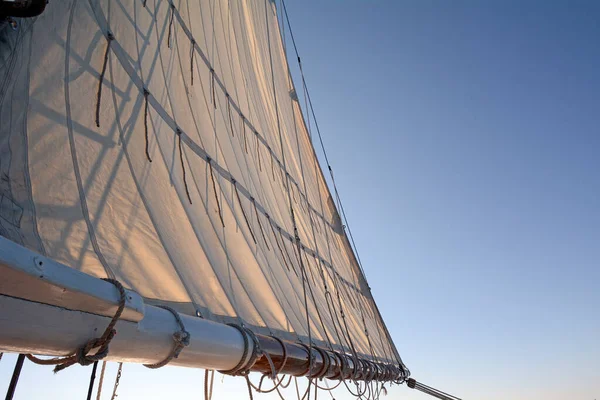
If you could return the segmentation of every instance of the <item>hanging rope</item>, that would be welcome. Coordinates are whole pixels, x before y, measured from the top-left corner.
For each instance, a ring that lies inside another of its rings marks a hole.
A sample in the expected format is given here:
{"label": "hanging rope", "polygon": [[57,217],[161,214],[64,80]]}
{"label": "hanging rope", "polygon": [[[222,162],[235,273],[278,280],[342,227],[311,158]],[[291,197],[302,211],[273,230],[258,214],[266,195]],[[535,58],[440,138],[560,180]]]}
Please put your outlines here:
{"label": "hanging rope", "polygon": [[152,160],[149,153],[149,145],[148,124],[148,114],[149,110],[148,105],[148,97],[150,93],[147,88],[144,88],[144,92],[143,90],[145,102],[144,113],[144,118],[145,140],[145,151],[148,162],[152,162]]}
{"label": "hanging rope", "polygon": [[244,149],[246,154],[248,153],[248,146],[246,134],[246,124],[244,115],[240,113],[241,120],[241,124],[243,128],[243,129]]}
{"label": "hanging rope", "polygon": [[[282,362],[276,370],[269,355],[265,352],[264,354],[269,362],[272,370],[271,378],[275,381],[278,374],[282,371],[286,364],[288,359],[287,349],[285,345],[282,340],[275,336],[270,336],[274,339],[279,343],[282,349],[283,357]],[[282,386],[282,383],[286,376],[282,376],[276,383],[273,388],[267,389],[262,389],[262,385],[265,377],[270,376],[267,374],[263,374],[259,382],[258,387],[250,382],[250,384],[257,392],[262,393],[269,393],[274,391],[278,389],[278,387]],[[291,375],[290,378],[291,381]],[[288,383],[289,386],[289,380]]]}
{"label": "hanging rope", "polygon": [[223,227],[225,227],[224,221],[218,196],[213,170],[212,163],[212,159],[209,157],[207,157],[207,162],[209,166],[210,170],[210,174],[214,193],[218,211],[218,214]]}
{"label": "hanging rope", "polygon": [[196,43],[195,39],[192,38],[191,41],[191,47],[190,66],[190,72],[191,82],[191,86],[193,86],[194,82],[194,63],[195,47]]}
{"label": "hanging rope", "polygon": [[178,139],[178,147],[181,165],[183,178],[183,181],[186,193],[189,203],[192,204],[192,202],[187,182],[186,177],[186,171],[182,146],[182,138],[181,140],[182,133],[181,129],[178,127],[176,128],[176,132]]}
{"label": "hanging rope", "polygon": [[267,214],[267,218],[269,221],[269,225],[271,228],[272,233],[281,254],[282,254],[282,258],[286,267],[289,270],[287,271],[291,271],[291,270],[287,262],[285,255],[281,246],[277,238],[277,236],[274,229],[272,223],[270,222],[270,218]]}
{"label": "hanging rope", "polygon": [[253,400],[252,385],[249,379],[248,375],[245,375],[245,379],[247,384],[247,387],[249,395],[250,400]]}
{"label": "hanging rope", "polygon": [[170,3],[170,11],[171,11],[169,27],[168,34],[168,48],[171,48],[171,43],[172,29],[174,17],[175,7],[176,6],[172,3]]}
{"label": "hanging rope", "polygon": [[258,159],[259,171],[263,172],[262,171],[261,159],[260,152],[259,142],[258,133],[257,131],[254,131],[256,140],[257,157]]}
{"label": "hanging rope", "polygon": [[120,361],[116,377],[112,395],[111,398],[111,400],[115,400],[117,396],[117,390],[120,383],[120,381],[122,373],[122,369],[123,363],[121,362]]}
{"label": "hanging rope", "polygon": [[102,90],[103,82],[108,62],[109,54],[111,43],[114,38],[113,34],[109,30],[106,34],[107,42],[103,62],[102,69],[99,77],[99,81],[97,93],[96,111],[95,118],[96,126],[100,128],[100,109]]}
{"label": "hanging rope", "polygon": [[[209,369],[205,370],[204,389],[205,400],[211,400],[212,398],[213,391],[214,375],[214,370],[207,370]],[[210,382],[209,379],[209,371],[210,373]]]}
{"label": "hanging rope", "polygon": [[99,380],[98,389],[97,393],[96,400],[100,400],[101,399],[101,395],[106,366],[107,362],[105,361],[103,361],[100,375]]}
{"label": "hanging rope", "polygon": [[90,380],[87,397],[87,400],[91,400],[92,397],[92,393],[94,385],[96,374],[97,369],[98,361],[95,361],[92,369]]}
{"label": "hanging rope", "polygon": [[25,354],[19,354],[13,372],[6,396],[6,400],[12,400],[15,392],[16,388],[21,372],[25,357]]}
{"label": "hanging rope", "polygon": [[189,333],[185,328],[184,324],[179,315],[174,309],[168,306],[164,305],[157,305],[157,307],[164,309],[168,311],[174,316],[176,321],[179,326],[180,330],[175,332],[172,336],[174,343],[173,348],[169,354],[165,359],[158,363],[152,364],[144,364],[145,367],[152,369],[157,369],[162,367],[168,364],[173,358],[177,359],[183,349],[189,345],[191,337]]}
{"label": "hanging rope", "polygon": [[268,149],[270,156],[271,165],[272,175],[272,180],[275,181],[275,175],[274,166],[273,157],[273,153],[271,149],[272,148],[268,148]]}
{"label": "hanging rope", "polygon": [[215,72],[213,68],[211,66],[210,70],[211,78],[211,86],[210,84],[211,96],[212,102],[215,109],[217,108],[216,98],[215,87]]}
{"label": "hanging rope", "polygon": [[[119,319],[124,309],[126,300],[126,293],[121,283],[116,280],[107,278],[102,279],[113,284],[119,292],[120,298],[117,310],[103,334],[100,338],[91,339],[84,345],[78,349],[70,356],[47,359],[41,359],[29,354],[25,356],[33,362],[40,365],[55,365],[54,372],[56,373],[77,363],[84,366],[89,365],[108,356],[110,342],[116,334],[115,326]],[[99,348],[94,355],[89,354],[91,350],[97,348]]]}
{"label": "hanging rope", "polygon": [[239,206],[242,212],[243,216],[248,228],[252,238],[255,244],[257,244],[257,242],[251,226],[248,219],[241,201],[237,187],[236,182],[236,180],[232,178],[232,183],[235,191]]}
{"label": "hanging rope", "polygon": [[235,136],[232,119],[231,114],[231,104],[230,97],[228,93],[226,93],[226,97],[227,107],[228,116],[230,127],[232,137],[236,137]]}
{"label": "hanging rope", "polygon": [[266,247],[269,252],[270,250],[270,248],[266,239],[266,238],[260,219],[256,204],[254,197],[251,197],[251,201],[253,205],[260,231],[264,241]]}
{"label": "hanging rope", "polygon": [[291,268],[296,275],[297,277],[298,275],[294,266],[294,264],[289,253],[286,245],[285,244],[285,240],[281,232],[281,230],[282,229],[278,228],[278,233],[281,240],[282,246],[284,250],[284,252],[287,257],[289,261],[289,265],[291,265]]}

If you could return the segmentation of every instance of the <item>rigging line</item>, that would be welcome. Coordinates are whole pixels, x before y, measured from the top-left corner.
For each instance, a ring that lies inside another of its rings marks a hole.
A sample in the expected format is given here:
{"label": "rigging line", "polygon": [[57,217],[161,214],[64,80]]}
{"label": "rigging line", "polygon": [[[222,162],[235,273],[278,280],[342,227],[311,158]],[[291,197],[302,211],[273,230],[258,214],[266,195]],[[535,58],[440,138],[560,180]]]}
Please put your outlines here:
{"label": "rigging line", "polygon": [[149,145],[148,124],[148,95],[150,94],[147,88],[144,88],[144,92],[143,92],[145,100],[144,111],[144,118],[145,140],[145,153],[148,161],[152,163],[152,160],[149,153]]}
{"label": "rigging line", "polygon": [[254,131],[256,139],[256,148],[258,161],[259,169],[262,173],[262,169],[260,151],[259,143],[258,132],[256,131]]}
{"label": "rigging line", "polygon": [[209,165],[210,169],[210,173],[212,184],[213,189],[215,196],[219,217],[223,228],[225,227],[221,208],[219,200],[215,182],[212,164],[212,159],[209,157],[207,161]]}
{"label": "rigging line", "polygon": [[[118,291],[120,296],[117,309],[111,320],[100,337],[88,340],[85,344],[75,350],[71,355],[46,359],[42,359],[29,354],[25,355],[29,360],[39,365],[55,365],[54,372],[56,373],[77,363],[81,365],[90,365],[95,362],[106,357],[109,351],[109,345],[116,334],[115,327],[125,307],[126,299],[126,293],[124,288],[119,281],[109,278],[103,278],[101,279],[114,285]],[[97,349],[95,354],[89,354],[92,349]]]}
{"label": "rigging line", "polygon": [[9,386],[7,392],[6,396],[6,400],[12,400],[19,380],[25,358],[25,354],[19,354],[17,358]]}
{"label": "rigging line", "polygon": [[253,400],[253,395],[252,390],[251,383],[249,379],[248,374],[247,374],[245,375],[244,375],[247,385],[248,392],[250,400]]}
{"label": "rigging line", "polygon": [[[124,50],[119,45],[115,39],[113,49],[115,54],[120,63],[132,80],[133,84],[137,86],[142,91],[144,86],[142,82],[123,55]],[[158,113],[161,118],[175,131],[177,126],[172,118],[161,106],[151,94],[148,97],[148,102]],[[195,154],[206,161],[210,158],[207,153],[183,131],[181,137]],[[232,177],[230,173],[217,164],[213,165],[221,175],[230,181]],[[242,194],[248,198],[250,197],[249,192],[242,187]],[[329,268],[333,267],[319,255],[318,256]],[[353,285],[342,278],[344,283],[351,286],[354,290],[358,290]],[[289,241],[294,241],[293,236],[286,232]],[[304,250],[313,255],[314,251],[305,247]],[[266,215],[266,212],[261,205],[259,210]]]}
{"label": "rigging line", "polygon": [[[216,57],[215,62],[216,64],[220,58],[218,48],[214,48],[216,33],[215,25],[214,23],[215,19],[214,17],[216,10],[216,6],[214,6],[212,1],[208,3],[210,4],[213,23],[213,55]],[[224,90],[224,86],[220,82],[213,68],[211,76],[212,90],[210,91],[214,94],[213,99],[214,110],[213,111],[213,120],[216,121],[216,102],[217,96],[214,92],[215,82],[218,82]],[[215,162],[210,166],[217,169],[218,172],[227,179],[231,181],[233,178],[232,174],[223,175],[224,170]],[[191,31],[187,30],[184,22],[181,18],[180,14],[176,11],[177,22],[180,23],[185,33],[189,37],[191,37]],[[216,122],[213,126],[215,137],[215,152],[218,156],[219,153],[217,149],[220,145],[218,139],[216,128]],[[197,45],[198,53],[209,68],[211,65],[201,52]],[[220,215],[221,223],[224,227],[223,217],[224,219],[223,209],[220,209]],[[219,192],[217,200],[217,205],[220,205],[219,199],[222,199],[222,192]],[[242,193],[249,199],[249,192],[244,189]],[[225,253],[229,263],[231,261],[226,249],[224,246]],[[188,146],[197,144],[191,142],[187,142]],[[214,188],[214,174],[211,178]],[[226,117],[223,117],[223,120],[226,124]],[[237,93],[235,86],[235,79],[234,82],[234,89]],[[236,303],[230,299],[234,305]],[[239,313],[235,312],[238,316],[239,319]],[[196,154],[198,154],[196,148],[195,150]],[[249,292],[245,294],[249,296]],[[246,293],[248,291],[244,289]],[[265,319],[261,316],[263,320]],[[221,242],[222,246],[223,242]]]}
{"label": "rigging line", "polygon": [[[339,289],[337,286],[337,281],[334,279],[332,279],[337,296],[341,315],[344,329],[345,328],[345,337],[350,344],[350,348],[352,352],[354,360],[353,361],[355,365],[359,365],[358,362],[358,356],[353,343],[352,338],[349,331],[342,305],[341,300],[339,293]],[[356,394],[352,391],[344,380],[344,384],[349,392],[353,395],[357,397],[363,396],[366,391],[366,387],[361,393],[360,389]],[[337,316],[337,310],[336,312],[336,318],[339,324],[339,319]],[[356,383],[353,376],[350,378]],[[340,323],[340,328],[342,331],[342,326]],[[335,306],[334,309],[335,312]]]}
{"label": "rigging line", "polygon": [[[302,68],[302,64],[289,19],[286,6],[284,0],[280,0],[283,6],[283,10],[288,24],[288,27],[299,66],[301,72],[303,85],[305,89],[306,97],[308,100],[315,124],[321,145],[331,176],[336,196],[340,205],[340,209],[348,230],[356,255],[359,267],[364,277],[365,275],[357,248],[348,222],[341,201],[334,178],[332,169],[327,156],[318,124],[308,89],[306,83]],[[391,338],[387,329],[384,324],[385,331],[388,341],[391,342]],[[399,362],[402,362],[396,350],[394,354]],[[380,319],[382,319],[381,315],[377,309]]]}
{"label": "rigging line", "polygon": [[[273,227],[273,224],[269,223],[269,225],[271,228],[272,233],[275,240],[279,249],[281,254],[282,254],[282,258],[287,269],[290,271],[290,268],[288,264],[285,256],[281,246],[278,241],[277,236]],[[270,222],[270,218],[269,215],[267,215],[267,218]],[[285,247],[285,242],[284,245]]]}
{"label": "rigging line", "polygon": [[[306,181],[300,148],[296,118],[294,110],[294,101],[290,95],[290,103],[292,108],[292,112],[294,125],[294,130],[296,138],[296,143],[298,151],[299,157],[299,165],[300,163],[302,181],[304,186],[304,192],[308,193]],[[311,286],[309,285],[310,290],[316,310],[325,333],[329,346],[332,351],[334,350],[331,341],[324,324],[318,307],[315,298],[313,291]],[[311,226],[311,230],[313,235],[313,239],[315,246],[315,251],[319,252],[318,248],[318,244],[315,231],[314,223],[312,219],[309,206],[308,211]],[[330,316],[335,328],[335,323],[333,320],[333,316],[330,311]],[[291,75],[288,74],[289,79],[291,79]],[[327,298],[325,295],[325,299],[327,303]],[[299,202],[302,204],[302,201]],[[283,21],[283,15],[282,18]]]}
{"label": "rigging line", "polygon": [[171,13],[168,31],[168,38],[167,42],[168,48],[171,48],[171,40],[173,23],[175,10],[175,6],[174,3],[170,2],[170,9]]}
{"label": "rigging line", "polygon": [[267,242],[265,234],[263,229],[262,224],[260,221],[260,219],[258,211],[256,207],[256,203],[254,197],[251,197],[251,201],[253,205],[260,231],[264,241],[266,247],[270,252],[270,248]]}
{"label": "rigging line", "polygon": [[344,211],[334,178],[332,169],[325,148],[312,103],[312,102],[303,71],[301,60],[295,40],[284,0],[282,0],[283,9],[288,24],[288,28],[293,44],[294,49],[300,69],[303,85],[306,89],[306,96],[310,105],[310,108],[318,135],[321,146],[327,166],[331,176],[334,189],[336,196],[338,199],[344,220],[355,251],[357,260],[364,277],[365,275],[360,258]]}
{"label": "rigging line", "polygon": [[234,131],[232,119],[231,114],[231,104],[230,97],[229,93],[226,93],[227,112],[228,114],[229,123],[232,137],[235,137],[235,133]]}
{"label": "rigging line", "polygon": [[204,394],[205,400],[212,400],[213,391],[214,375],[214,370],[210,370],[206,369],[205,371],[204,384]]}
{"label": "rigging line", "polygon": [[[120,120],[120,114],[114,84],[111,85],[113,102],[115,113],[115,119],[119,134],[120,141],[123,143],[123,155],[127,161],[127,164],[137,191],[143,204],[143,209],[147,214],[156,233],[160,243],[161,243],[172,265],[175,267],[172,251],[168,250],[166,243],[157,226],[156,217],[149,206],[148,199],[144,196],[140,186],[141,184],[133,172],[133,168],[131,158],[127,149],[127,142]],[[139,72],[139,77],[136,76],[137,80],[132,78],[125,92],[129,93],[136,88],[140,90],[146,89],[144,82],[143,68],[141,61],[142,56],[149,46],[150,33],[155,29],[158,44],[162,42],[162,36],[158,36],[157,22],[152,13],[150,13],[153,22],[149,29],[146,39],[141,48],[138,39],[138,35],[135,35],[135,39],[137,54],[137,64]],[[97,24],[105,30],[108,26],[108,22],[101,12],[91,1],[89,3],[93,10]],[[185,291],[189,297],[196,310],[200,310],[191,293],[189,286],[183,278],[180,272],[175,268],[176,273]],[[154,57],[148,71],[148,81],[151,81],[157,64],[160,58],[160,50]],[[119,46],[116,39],[113,44],[114,54],[122,65],[122,50]],[[114,82],[113,75],[113,69],[111,64],[109,70],[111,82]],[[131,78],[131,71],[135,71],[135,69],[126,70]],[[137,14],[134,14],[134,22],[137,21]],[[152,129],[153,128],[152,119],[149,120]],[[159,156],[162,154],[159,147]],[[136,111],[138,106],[134,105]],[[135,1],[134,8],[137,3]]]}
{"label": "rigging line", "polygon": [[[276,390],[281,386],[283,388],[282,383],[286,377],[284,375],[279,378],[274,385],[274,387],[267,389],[262,389],[262,385],[265,377],[268,377],[268,374],[263,374],[260,379],[259,384],[258,386],[254,385],[250,380],[250,384],[254,390],[255,390],[259,393],[270,393]],[[290,378],[291,380],[291,375]]]}
{"label": "rigging line", "polygon": [[235,179],[232,183],[235,190],[235,193],[241,210],[245,221],[250,233],[254,243],[257,244],[257,242],[253,231],[250,224],[243,206],[240,198]]}
{"label": "rigging line", "polygon": [[298,384],[297,377],[294,377],[295,387],[298,400],[300,400],[299,388]]}
{"label": "rigging line", "polygon": [[103,82],[108,62],[108,60],[111,43],[113,41],[114,37],[109,30],[106,35],[107,43],[103,60],[103,63],[99,79],[97,94],[96,109],[95,118],[96,126],[100,128],[100,108],[102,92]]}
{"label": "rigging line", "polygon": [[[194,47],[203,61],[210,70],[211,76],[211,90],[214,107],[216,108],[216,96],[214,95],[215,87],[217,83],[224,93],[228,91],[224,84],[216,74],[212,65],[205,54],[202,51],[197,44]],[[191,32],[179,14],[179,12],[175,9],[175,15],[185,34],[191,39],[193,38]],[[268,149],[269,145],[266,139],[260,135],[256,129],[246,117],[245,121],[249,128],[255,132],[260,137],[256,138]],[[313,210],[323,221],[327,225],[331,228],[333,228],[328,220],[311,205],[306,194],[301,192],[302,197],[304,197],[307,203]],[[242,112],[241,107],[236,104],[232,98],[231,104],[235,111]],[[280,168],[284,169],[276,154],[273,154]],[[290,176],[290,181],[297,187],[299,187],[298,183]]]}
{"label": "rigging line", "polygon": [[178,358],[182,350],[189,345],[191,336],[189,332],[185,328],[180,316],[177,311],[170,307],[166,305],[159,305],[155,306],[168,311],[173,315],[180,330],[173,332],[172,337],[174,342],[174,346],[168,356],[161,361],[157,363],[151,364],[142,364],[146,367],[152,369],[156,369],[161,368],[169,363],[174,359]]}
{"label": "rigging line", "polygon": [[244,149],[246,154],[248,154],[248,146],[246,132],[246,128],[245,119],[244,115],[240,113],[241,121],[242,119],[241,123],[243,131]]}
{"label": "rigging line", "polygon": [[91,400],[96,374],[98,363],[98,361],[95,361],[93,364],[90,380],[87,397],[87,400]]}
{"label": "rigging line", "polygon": [[[347,330],[347,324],[346,327],[346,334],[348,335],[348,339],[350,344],[355,358],[355,363],[357,357],[351,339]],[[329,255],[332,260],[330,245],[328,237],[327,230],[326,233],[326,240],[328,247]],[[322,197],[319,190],[319,197],[321,208],[323,208]],[[337,332],[337,328],[334,321],[334,327],[338,336],[338,340],[340,340],[340,344],[342,344],[339,336],[339,332]],[[286,15],[286,19],[288,20],[288,27],[289,25],[289,20],[287,17],[287,12],[285,9],[285,3],[282,1]],[[334,285],[338,294],[339,299],[339,294],[337,286],[334,280]],[[330,312],[330,316],[333,317],[331,314],[331,309],[329,306],[329,300],[327,303]],[[315,175],[317,172],[316,159],[315,162]],[[294,47],[296,48],[295,42],[292,35],[292,39],[294,42]],[[340,308],[340,309],[343,314],[343,309]],[[299,64],[300,62],[299,56],[298,58]],[[344,321],[345,323],[345,318],[342,318]],[[340,323],[340,330],[342,327]],[[350,389],[346,386],[351,393]],[[326,301],[327,299],[327,294],[326,296]],[[306,87],[303,89],[306,90]],[[341,301],[340,306],[341,308]],[[291,34],[291,28],[290,31]],[[337,317],[337,311],[336,314]],[[335,311],[335,306],[334,309]],[[339,324],[339,319],[338,322]]]}
{"label": "rigging line", "polygon": [[105,372],[107,362],[105,361],[103,361],[100,375],[97,393],[96,400],[100,400],[101,399],[101,395],[103,383]]}
{"label": "rigging line", "polygon": [[191,47],[190,66],[190,70],[191,86],[195,85],[194,84],[194,58],[195,52],[194,48],[195,44],[196,44],[195,39],[192,38],[191,41]]}
{"label": "rigging line", "polygon": [[[185,34],[187,34],[191,42],[193,42],[192,51],[195,52],[196,42],[190,30],[190,34],[185,30],[185,25],[182,25],[184,28],[183,30]],[[194,123],[198,129],[195,116],[192,109],[192,107],[190,104],[190,111],[194,119]],[[181,15],[180,17],[179,11],[176,10],[176,15],[178,23],[180,23]],[[183,67],[182,70],[182,82],[185,87],[186,85],[186,94],[188,91],[186,84],[185,79],[183,79]],[[237,87],[235,83],[235,78],[234,81],[234,89],[237,94]],[[211,118],[211,123],[214,129],[215,127],[214,122]],[[217,58],[219,57],[218,49],[216,52]],[[175,45],[179,49],[176,40]],[[226,121],[227,117],[224,117],[223,121]],[[193,61],[198,62],[196,57]],[[229,97],[229,100],[232,101],[232,97]],[[209,93],[210,93],[212,97],[212,89]],[[200,137],[200,143],[202,143],[202,139]],[[228,111],[230,112],[230,107],[228,107]],[[199,137],[201,132],[198,131]],[[204,61],[201,58],[200,62]],[[230,126],[232,125],[230,120]],[[216,144],[219,146],[220,148],[220,144]],[[212,79],[210,82],[212,83]],[[188,97],[190,96],[186,96],[186,98]],[[188,13],[189,15],[189,8]],[[189,104],[189,97],[188,102]],[[177,37],[174,38],[177,39]],[[241,170],[244,171],[244,169]],[[208,108],[208,103],[207,106]],[[231,120],[231,115],[230,118]],[[233,133],[233,128],[232,131]]]}
{"label": "rigging line", "polygon": [[291,268],[296,275],[297,277],[298,275],[290,255],[287,249],[287,247],[281,232],[281,229],[278,228],[279,238],[280,238],[284,253],[285,253],[285,255],[289,261],[289,265],[291,265]]}
{"label": "rigging line", "polygon": [[[144,196],[140,186],[140,183],[133,172],[131,160],[127,150],[127,142],[121,125],[114,85],[111,85],[112,91],[114,107],[116,114],[116,120],[120,138],[124,144],[123,149],[123,153],[127,161],[132,178],[143,205],[143,209],[147,214],[161,244],[165,250],[169,260],[173,266],[177,276],[185,291],[198,313],[200,308],[194,299],[188,285],[175,264],[172,254],[158,228],[156,222],[156,218],[149,205],[148,199]],[[137,62],[139,70],[139,79],[143,85],[138,84],[135,79],[131,79],[128,88],[128,92],[136,88],[141,88],[147,91],[147,87],[144,83],[144,69],[141,62],[142,56],[148,47],[151,33],[154,29],[156,33],[157,44],[162,42],[162,36],[159,36],[158,22],[151,13],[153,24],[149,27],[147,39],[141,48],[138,39],[138,35],[135,34],[137,55]],[[163,64],[161,60],[160,47],[158,47],[158,52],[155,54],[151,64],[148,69],[148,82],[152,81],[152,77],[160,60],[161,68]],[[100,26],[108,24],[105,18],[98,18],[104,16],[99,12],[94,11],[97,21]],[[157,146],[158,154],[166,165],[166,160],[159,146]],[[118,45],[117,45],[114,53],[121,62],[120,57],[121,53]],[[151,117],[149,122],[151,130],[155,128]],[[113,81],[112,68],[110,70],[111,81]],[[167,89],[167,97],[170,101],[169,93]],[[134,14],[134,22],[138,20]],[[183,79],[183,66],[182,68],[182,81]],[[147,95],[151,98],[149,90]],[[182,208],[183,202],[180,197]],[[100,21],[104,20],[104,24]]]}
{"label": "rigging line", "polygon": [[315,382],[315,386],[318,386],[319,389],[326,391],[331,391],[335,389],[341,385],[341,380],[334,386],[333,387],[329,387],[328,382],[328,380],[324,380],[326,387],[319,386],[317,382]]}
{"label": "rigging line", "polygon": [[176,133],[178,140],[178,147],[181,165],[183,177],[183,181],[187,197],[191,206],[192,200],[190,194],[186,178],[186,170],[184,160],[184,156],[182,147],[182,143],[181,136],[182,132],[179,127],[178,129],[177,127]]}
{"label": "rigging line", "polygon": [[[289,174],[286,173],[286,185],[288,201],[295,239],[302,276],[302,280],[304,303],[306,314],[306,321],[308,334],[309,374],[312,373],[313,360],[312,345],[312,336],[309,311],[306,285],[307,281],[305,268],[301,255],[301,245],[296,222],[290,193],[289,178]],[[279,140],[280,144],[282,162],[285,170],[286,168],[285,153],[283,143],[283,138],[281,128],[281,122],[279,116],[276,87],[275,82],[271,43],[269,24],[268,5],[269,0],[265,0],[265,19],[268,51],[271,74],[271,79],[273,90],[273,95]],[[309,379],[307,390],[307,399],[310,400],[310,387],[313,380]]]}
{"label": "rigging line", "polygon": [[210,88],[212,100],[212,102],[215,110],[217,107],[216,99],[215,86],[215,72],[213,68],[211,66],[210,71],[211,76],[210,80],[211,84],[210,83]]}
{"label": "rigging line", "polygon": [[312,300],[318,317],[321,324],[330,350],[335,351],[324,323],[314,294],[312,286],[310,284],[308,285]]}

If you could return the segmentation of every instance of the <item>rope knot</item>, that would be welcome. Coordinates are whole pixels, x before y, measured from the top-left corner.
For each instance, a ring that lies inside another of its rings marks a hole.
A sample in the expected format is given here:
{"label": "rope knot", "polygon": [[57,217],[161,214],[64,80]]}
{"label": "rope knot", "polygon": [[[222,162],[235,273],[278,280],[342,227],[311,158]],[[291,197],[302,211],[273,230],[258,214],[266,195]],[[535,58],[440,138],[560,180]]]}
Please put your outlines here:
{"label": "rope knot", "polygon": [[[113,338],[116,333],[116,330],[112,329],[107,337],[107,342],[102,342],[100,338],[96,338],[89,341],[83,346],[77,350],[76,355],[76,362],[83,366],[91,365],[91,364],[104,358],[108,355],[109,348],[108,343]],[[96,347],[99,347],[98,351],[94,354],[90,356],[89,352]]]}
{"label": "rope knot", "polygon": [[182,331],[178,331],[173,334],[173,339],[175,343],[175,349],[173,353],[173,358],[178,358],[178,357],[182,350],[190,344],[191,335],[187,331],[183,330]]}
{"label": "rope knot", "polygon": [[[119,290],[120,298],[117,310],[111,320],[101,337],[89,340],[86,344],[77,349],[72,355],[65,357],[60,357],[48,359],[40,359],[30,354],[26,355],[29,360],[40,365],[55,365],[54,372],[56,373],[77,363],[85,366],[90,365],[106,357],[109,351],[109,344],[116,334],[115,326],[121,315],[125,307],[126,299],[126,293],[121,283],[116,280],[108,278],[104,278],[103,280],[113,284]],[[98,348],[95,354],[89,354],[91,350]]]}
{"label": "rope knot", "polygon": [[174,343],[173,348],[167,357],[162,361],[155,364],[144,364],[145,367],[152,369],[157,369],[162,367],[166,365],[173,359],[177,359],[182,351],[185,347],[189,346],[191,337],[190,333],[186,330],[180,317],[178,313],[172,308],[168,306],[164,305],[158,305],[157,307],[161,308],[168,311],[173,315],[180,330],[174,332],[172,336]]}

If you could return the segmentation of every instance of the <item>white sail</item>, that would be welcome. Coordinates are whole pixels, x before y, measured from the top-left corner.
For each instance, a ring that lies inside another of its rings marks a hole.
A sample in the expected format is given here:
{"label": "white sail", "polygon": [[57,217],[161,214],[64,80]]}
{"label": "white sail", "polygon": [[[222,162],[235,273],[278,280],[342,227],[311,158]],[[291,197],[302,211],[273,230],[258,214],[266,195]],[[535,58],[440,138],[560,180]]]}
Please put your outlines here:
{"label": "white sail", "polygon": [[41,17],[20,20],[16,30],[3,26],[0,74],[0,235],[94,277],[112,277],[143,296],[149,303],[166,304],[180,312],[222,322],[243,324],[258,333],[317,345],[387,363],[402,365],[350,246],[317,159],[295,92],[280,32],[277,6],[271,1],[60,0],[50,2]]}

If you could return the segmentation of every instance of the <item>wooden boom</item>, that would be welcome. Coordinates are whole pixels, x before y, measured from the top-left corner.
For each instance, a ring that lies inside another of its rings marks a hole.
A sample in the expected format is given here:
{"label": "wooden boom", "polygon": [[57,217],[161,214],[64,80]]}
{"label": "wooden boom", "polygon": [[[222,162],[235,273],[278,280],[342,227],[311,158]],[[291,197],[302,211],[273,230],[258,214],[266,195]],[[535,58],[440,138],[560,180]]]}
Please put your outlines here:
{"label": "wooden boom", "polygon": [[[58,356],[70,355],[78,348],[102,333],[117,310],[120,295],[112,284],[80,272],[38,254],[0,236],[0,351]],[[277,339],[272,337],[247,333],[242,329],[183,314],[179,315],[190,337],[189,345],[169,364],[181,366],[227,371],[237,368],[270,374],[274,372],[299,376],[334,379],[351,379],[365,381],[397,381],[406,379],[405,371],[398,366],[376,362],[361,357]],[[147,304],[137,293],[127,290],[124,311],[116,326],[117,334],[111,341],[107,360],[136,363],[153,364],[163,360],[173,351],[173,333],[181,329],[169,310]]]}

